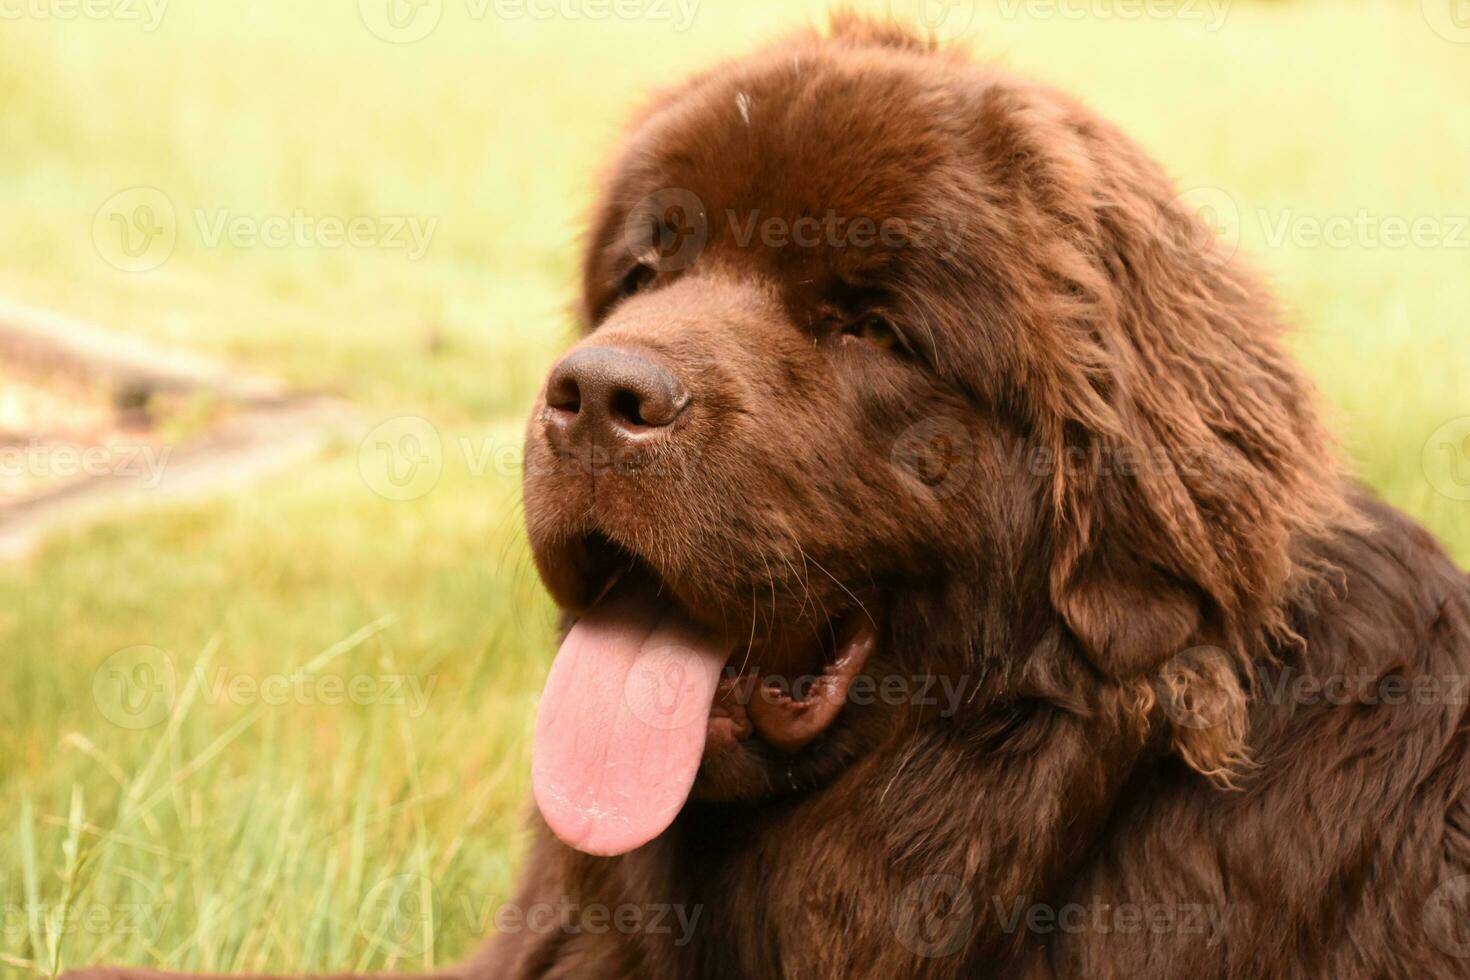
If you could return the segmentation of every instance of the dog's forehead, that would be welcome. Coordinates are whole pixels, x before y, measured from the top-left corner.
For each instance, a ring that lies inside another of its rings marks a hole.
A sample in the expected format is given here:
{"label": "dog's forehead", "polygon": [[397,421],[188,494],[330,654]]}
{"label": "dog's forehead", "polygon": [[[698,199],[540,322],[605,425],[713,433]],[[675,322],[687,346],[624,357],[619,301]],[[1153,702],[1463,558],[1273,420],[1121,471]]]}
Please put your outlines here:
{"label": "dog's forehead", "polygon": [[722,276],[769,292],[795,323],[814,323],[877,308],[920,323],[916,346],[937,350],[960,319],[955,311],[973,302],[979,243],[995,239],[993,223],[980,208],[989,171],[976,134],[976,101],[990,77],[952,70],[925,55],[839,51],[799,57],[780,56],[723,69],[672,90],[637,119],[614,160],[589,228],[582,272],[584,322],[591,324],[610,309],[628,279],[650,269],[665,287],[675,278]]}
{"label": "dog's forehead", "polygon": [[882,263],[886,252],[941,235],[940,222],[951,216],[943,190],[959,159],[958,141],[932,106],[936,93],[924,89],[924,81],[896,66],[884,71],[831,60],[792,57],[727,75],[717,75],[673,97],[649,114],[630,136],[613,180],[614,200],[626,214],[642,206],[658,214],[674,202],[680,215],[702,217],[710,249],[845,250],[857,258]]}

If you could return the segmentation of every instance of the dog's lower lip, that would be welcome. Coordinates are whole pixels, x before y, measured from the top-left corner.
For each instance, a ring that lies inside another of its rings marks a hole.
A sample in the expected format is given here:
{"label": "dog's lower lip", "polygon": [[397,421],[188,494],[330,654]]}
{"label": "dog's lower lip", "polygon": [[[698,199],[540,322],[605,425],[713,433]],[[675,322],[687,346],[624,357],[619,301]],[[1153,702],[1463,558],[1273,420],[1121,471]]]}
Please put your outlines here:
{"label": "dog's lower lip", "polygon": [[851,683],[864,669],[876,646],[876,625],[860,605],[836,623],[837,640],[830,660],[822,666],[820,672],[801,679],[805,686],[799,690],[796,684],[789,684],[785,690],[762,684],[748,708],[753,727],[767,743],[784,752],[798,752],[832,725],[844,707]]}

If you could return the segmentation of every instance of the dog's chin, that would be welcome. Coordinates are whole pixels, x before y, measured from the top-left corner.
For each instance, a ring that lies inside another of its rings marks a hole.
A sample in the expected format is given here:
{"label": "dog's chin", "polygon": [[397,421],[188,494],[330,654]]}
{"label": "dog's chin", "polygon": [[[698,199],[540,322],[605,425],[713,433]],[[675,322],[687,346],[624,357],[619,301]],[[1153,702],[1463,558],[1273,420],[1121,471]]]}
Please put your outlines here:
{"label": "dog's chin", "polygon": [[[757,802],[775,797],[801,794],[821,786],[840,774],[861,752],[862,739],[851,718],[843,717],[818,739],[798,753],[789,754],[772,749],[759,735],[722,746],[708,746],[690,796],[690,800],[711,803]],[[856,709],[849,707],[846,714],[854,714]]]}
{"label": "dog's chin", "polygon": [[712,753],[707,750],[690,796],[691,800],[705,802],[754,802],[774,795],[774,768],[770,759],[756,747],[745,741]]}

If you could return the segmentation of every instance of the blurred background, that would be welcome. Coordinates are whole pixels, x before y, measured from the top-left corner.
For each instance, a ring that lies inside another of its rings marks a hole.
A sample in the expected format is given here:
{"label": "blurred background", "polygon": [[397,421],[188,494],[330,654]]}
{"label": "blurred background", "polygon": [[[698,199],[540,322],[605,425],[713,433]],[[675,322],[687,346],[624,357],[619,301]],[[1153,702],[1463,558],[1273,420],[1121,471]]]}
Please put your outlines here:
{"label": "blurred background", "polygon": [[[519,517],[519,429],[551,357],[570,337],[577,237],[598,169],[629,113],[650,88],[825,18],[826,3],[782,0],[0,0],[0,913],[0,975],[44,976],[104,960],[226,972],[430,968],[466,954],[508,897],[526,807],[529,720],[552,649],[552,614],[525,553]],[[1182,193],[1275,284],[1297,329],[1293,346],[1324,389],[1346,452],[1363,478],[1442,537],[1463,565],[1470,556],[1470,4],[1463,0],[882,0],[866,5],[1073,91],[1128,130],[1176,176]]]}

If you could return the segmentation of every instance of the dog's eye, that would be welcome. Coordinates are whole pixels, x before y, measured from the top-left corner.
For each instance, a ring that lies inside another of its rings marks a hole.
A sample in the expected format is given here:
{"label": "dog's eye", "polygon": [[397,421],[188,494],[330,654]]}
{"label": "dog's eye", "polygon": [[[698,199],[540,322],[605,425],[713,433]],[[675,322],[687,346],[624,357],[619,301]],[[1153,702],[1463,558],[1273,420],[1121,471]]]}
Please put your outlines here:
{"label": "dog's eye", "polygon": [[843,331],[844,337],[864,341],[886,350],[895,350],[902,348],[902,341],[896,330],[887,320],[875,315],[868,315],[852,323]]}
{"label": "dog's eye", "polygon": [[620,298],[625,298],[640,291],[653,281],[657,274],[656,269],[645,263],[637,263],[625,273],[619,281],[617,287],[617,293]]}

